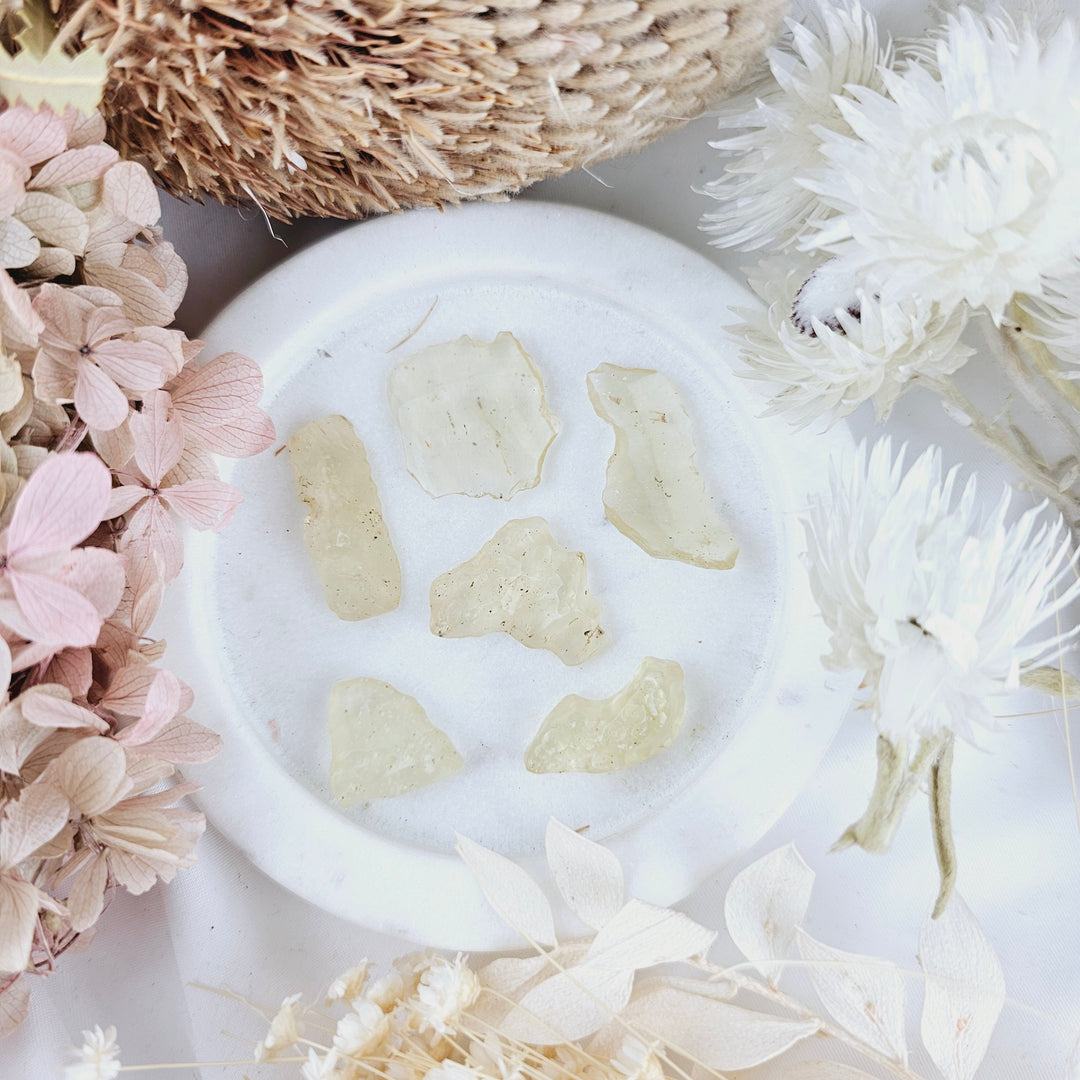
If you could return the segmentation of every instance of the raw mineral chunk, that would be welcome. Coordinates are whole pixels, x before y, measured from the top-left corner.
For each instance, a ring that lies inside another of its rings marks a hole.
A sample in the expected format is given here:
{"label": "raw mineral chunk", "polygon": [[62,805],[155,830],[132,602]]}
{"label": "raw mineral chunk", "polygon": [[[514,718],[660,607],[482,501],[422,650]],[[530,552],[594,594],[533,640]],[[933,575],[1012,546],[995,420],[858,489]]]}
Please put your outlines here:
{"label": "raw mineral chunk", "polygon": [[363,446],[348,420],[338,414],[305,425],[288,440],[289,458],[295,472],[299,497],[309,508],[304,523],[304,539],[331,609],[343,620],[360,620],[395,609],[401,601],[401,571],[382,513],[380,501]]}
{"label": "raw mineral chunk", "polygon": [[528,647],[548,649],[569,665],[579,664],[600,650],[607,641],[599,624],[601,607],[587,590],[584,554],[565,550],[553,537],[545,519],[537,517],[508,521],[471,559],[435,579],[431,587],[431,630],[440,637],[464,637],[504,631]]}
{"label": "raw mineral chunk", "polygon": [[461,770],[464,760],[446,735],[432,724],[417,701],[386,683],[372,678],[358,678],[334,684],[328,716],[332,747],[330,782],[332,795],[344,807],[376,798],[398,795],[455,774]]}
{"label": "raw mineral chunk", "polygon": [[624,368],[604,363],[588,375],[589,396],[598,415],[615,429],[615,449],[608,463],[603,500],[608,519],[629,538],[654,557],[683,561],[707,568],[726,569],[733,566],[739,549],[731,532],[712,505],[703,478],[694,465],[695,450],[690,419],[675,386],[664,376],[652,370]]}
{"label": "raw mineral chunk", "polygon": [[391,409],[402,435],[408,470],[431,496],[437,497],[451,493],[506,498],[539,484],[544,457],[559,428],[547,407],[541,373],[512,334],[503,331],[490,344],[464,337],[422,350],[397,364],[390,373],[388,388]]}
{"label": "raw mineral chunk", "polygon": [[546,717],[525,755],[526,768],[533,773],[565,772],[611,772],[647,760],[668,746],[676,737],[683,719],[685,704],[682,669],[677,662],[646,657],[629,683],[612,697],[598,701],[570,695],[562,699]]}

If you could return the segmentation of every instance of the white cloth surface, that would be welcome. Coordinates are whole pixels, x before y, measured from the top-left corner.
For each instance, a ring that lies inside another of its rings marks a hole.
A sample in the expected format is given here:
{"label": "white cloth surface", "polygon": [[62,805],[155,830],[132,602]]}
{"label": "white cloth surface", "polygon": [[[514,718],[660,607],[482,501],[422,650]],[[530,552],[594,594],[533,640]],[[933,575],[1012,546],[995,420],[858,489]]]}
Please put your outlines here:
{"label": "white cloth surface", "polygon": [[[89,950],[63,959],[54,977],[34,980],[31,1019],[0,1047],[0,1080],[37,1080],[57,1076],[82,1027],[116,1024],[125,1064],[246,1059],[264,1030],[244,1006],[190,987],[191,981],[226,988],[269,1006],[295,990],[310,996],[362,956],[386,962],[411,946],[334,918],[295,897],[257,871],[211,828],[201,845],[199,865],[171,885],[138,898],[121,895],[111,905]],[[982,753],[963,744],[956,754],[954,821],[960,859],[960,889],[1002,958],[1010,998],[1023,1005],[1008,1007],[980,1077],[986,1080],[1040,1080],[1062,1074],[1053,1066],[1080,1027],[1080,826],[1072,795],[1064,727],[1059,714],[1019,718]],[[875,769],[874,732],[866,714],[854,710],[808,786],[755,849],[708,880],[682,907],[714,929],[722,926],[724,889],[738,869],[773,848],[793,841],[818,875],[807,927],[815,937],[846,950],[883,956],[914,969],[918,930],[938,886],[925,801],[916,799],[887,857],[852,850],[831,856],[827,848],[864,809]],[[708,203],[689,189],[714,173],[713,121],[704,117],[638,155],[542,184],[523,196],[592,207],[656,229],[735,269],[743,260],[707,248],[695,224]],[[276,241],[257,212],[163,201],[165,233],[188,262],[192,282],[178,321],[192,335],[261,271],[342,223],[310,222],[275,228],[286,244]],[[914,392],[903,399],[887,429],[917,448],[935,440],[945,447],[947,460],[972,463],[993,484],[1007,474],[981,446],[947,420],[932,397]],[[897,34],[924,27],[925,11],[910,0],[879,0],[883,26]],[[233,1077],[288,1074],[237,1067],[152,1074],[182,1077]],[[877,432],[872,416],[862,411],[853,420],[857,437]],[[1046,709],[1047,699],[1032,698],[1028,709]],[[729,319],[718,309],[717,330]]]}

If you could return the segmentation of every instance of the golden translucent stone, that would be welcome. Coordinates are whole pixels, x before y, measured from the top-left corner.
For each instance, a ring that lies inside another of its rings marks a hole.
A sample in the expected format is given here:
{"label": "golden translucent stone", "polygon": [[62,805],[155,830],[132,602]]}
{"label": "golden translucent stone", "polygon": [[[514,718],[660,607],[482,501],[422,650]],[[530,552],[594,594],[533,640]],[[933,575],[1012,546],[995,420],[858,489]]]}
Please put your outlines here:
{"label": "golden translucent stone", "polygon": [[471,559],[435,579],[431,587],[431,631],[441,637],[478,636],[502,630],[526,646],[550,650],[569,666],[579,664],[600,650],[607,641],[600,624],[601,606],[588,592],[584,554],[564,549],[554,538],[545,519],[537,517],[508,521]]}
{"label": "golden translucent stone", "polygon": [[395,609],[401,597],[401,570],[383,517],[378,493],[370,471],[365,449],[348,420],[341,415],[332,415],[305,425],[288,440],[289,458],[295,473],[299,498],[309,507],[303,529],[305,543],[321,582],[328,605],[343,620],[360,620]]}
{"label": "golden translucent stone", "polygon": [[453,493],[509,499],[518,492],[539,484],[544,457],[559,428],[556,419],[547,408],[542,377],[534,361],[511,334],[503,331],[490,344],[466,337],[427,348],[398,363],[391,371],[388,384],[390,406],[402,436],[408,470],[432,497]]}
{"label": "golden translucent stone", "polygon": [[384,682],[370,678],[357,678],[334,684],[328,716],[332,747],[330,782],[332,795],[344,808],[363,801],[402,794],[455,774],[461,770],[464,760],[446,735],[432,724],[418,701]]}
{"label": "golden translucent stone", "polygon": [[668,746],[675,738],[681,725],[685,709],[683,673],[679,663],[648,657],[643,660],[630,682],[613,696],[602,700],[594,700],[572,695],[563,698],[547,716],[525,754],[526,768],[533,773],[566,772],[609,773],[646,760]]}
{"label": "golden translucent stone", "polygon": [[655,557],[682,561],[707,568],[727,569],[733,566],[739,549],[732,534],[713,506],[703,478],[694,464],[695,450],[691,421],[677,390],[666,377],[652,370],[623,368],[604,363],[587,376],[589,395],[597,414],[615,429],[615,448],[608,463],[603,500],[608,520],[647,552]]}

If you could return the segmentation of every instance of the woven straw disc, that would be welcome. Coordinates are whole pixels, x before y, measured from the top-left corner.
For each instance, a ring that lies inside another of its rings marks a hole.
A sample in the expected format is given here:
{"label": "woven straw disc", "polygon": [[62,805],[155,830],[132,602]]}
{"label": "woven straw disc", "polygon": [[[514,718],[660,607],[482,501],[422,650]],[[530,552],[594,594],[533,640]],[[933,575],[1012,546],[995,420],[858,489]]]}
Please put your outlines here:
{"label": "woven straw disc", "polygon": [[701,112],[744,78],[778,30],[787,0],[493,0],[488,5],[465,0],[211,0],[60,0],[60,22],[79,20],[78,37],[106,49],[113,68],[104,106],[112,141],[128,155],[143,155],[167,188],[177,195],[210,194],[224,201],[254,199],[272,214],[352,217],[409,206],[438,204],[512,191],[539,179],[634,149]]}

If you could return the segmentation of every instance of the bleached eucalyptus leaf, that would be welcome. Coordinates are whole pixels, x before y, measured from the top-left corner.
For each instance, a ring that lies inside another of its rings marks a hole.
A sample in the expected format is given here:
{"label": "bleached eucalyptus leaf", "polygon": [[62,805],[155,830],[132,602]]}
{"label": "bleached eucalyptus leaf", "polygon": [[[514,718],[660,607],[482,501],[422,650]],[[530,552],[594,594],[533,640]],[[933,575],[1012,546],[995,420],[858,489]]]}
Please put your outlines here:
{"label": "bleached eucalyptus leaf", "polygon": [[808,973],[815,990],[829,1014],[847,1031],[897,1062],[906,1063],[907,1055],[905,1032],[905,987],[901,972],[892,963],[842,951],[817,941],[797,927],[796,938],[801,957],[810,962]]}
{"label": "bleached eucalyptus leaf", "polygon": [[725,922],[729,935],[736,946],[774,986],[778,984],[782,966],[766,962],[787,958],[797,927],[802,923],[808,908],[815,876],[792,844],[765,855],[739,873],[731,883],[725,899]]}
{"label": "bleached eucalyptus leaf", "polygon": [[[629,1008],[633,1010],[639,1001],[651,1002],[661,990],[671,990],[707,1000],[728,1001],[738,993],[738,989],[733,983],[712,981],[668,975],[660,975],[636,978]],[[587,1046],[588,1052],[602,1059],[615,1057],[623,1045],[627,1035],[626,1029],[620,1021],[616,1020],[601,1028]]]}
{"label": "bleached eucalyptus leaf", "polygon": [[537,883],[515,862],[458,834],[456,850],[473,874],[492,907],[514,929],[536,943],[550,945],[557,944],[552,911],[548,899]]}
{"label": "bleached eucalyptus leaf", "polygon": [[548,978],[526,993],[518,1002],[518,1007],[509,1011],[502,1024],[502,1031],[507,1037],[537,1045],[554,1045],[587,1037],[624,1010],[631,996],[634,974],[632,970],[605,968],[586,962]]}
{"label": "bleached eucalyptus leaf", "polygon": [[505,999],[522,997],[542,981],[563,968],[572,967],[584,959],[588,944],[579,942],[556,947],[549,952],[525,957],[500,957],[476,971],[482,987],[492,992],[481,994],[478,1000],[471,1008],[471,1014],[485,1024],[500,1025],[513,1006]]}
{"label": "bleached eucalyptus leaf", "polygon": [[622,1023],[613,1025],[589,1045],[590,1054],[618,1048],[629,1025],[646,1041],[662,1040],[677,1053],[692,1057],[712,1069],[723,1071],[748,1069],[778,1057],[819,1030],[820,1024],[815,1020],[796,1020],[758,1012],[678,988],[663,986],[635,998],[621,1014]]}
{"label": "bleached eucalyptus leaf", "polygon": [[955,893],[942,915],[938,919],[927,918],[919,935],[919,963],[927,977],[921,1023],[921,1036],[930,1056],[946,1080],[972,1080],[984,1056],[1005,999],[1005,982],[1001,965],[987,936],[960,896]]}
{"label": "bleached eucalyptus leaf", "polygon": [[654,907],[632,898],[597,934],[589,949],[586,964],[610,971],[634,970],[687,959],[707,953],[717,933],[701,926],[683,914],[667,909]]}
{"label": "bleached eucalyptus leaf", "polygon": [[623,904],[623,872],[617,857],[605,847],[592,841],[552,818],[548,823],[546,834],[547,859],[556,885],[569,906],[584,923],[598,930],[613,918]]}

